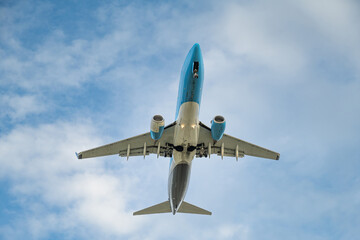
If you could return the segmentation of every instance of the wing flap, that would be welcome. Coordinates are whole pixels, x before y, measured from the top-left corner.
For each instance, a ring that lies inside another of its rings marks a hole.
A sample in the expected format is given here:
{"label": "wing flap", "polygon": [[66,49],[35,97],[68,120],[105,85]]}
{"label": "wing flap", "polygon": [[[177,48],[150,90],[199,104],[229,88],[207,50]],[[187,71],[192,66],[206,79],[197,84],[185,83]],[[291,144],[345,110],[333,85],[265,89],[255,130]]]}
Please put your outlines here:
{"label": "wing flap", "polygon": [[242,153],[246,155],[276,160],[279,160],[280,154],[276,152],[270,150],[242,140],[236,138],[228,135],[224,134],[222,139],[217,143],[220,144],[224,143],[224,146],[233,150],[232,155],[233,156],[235,156],[236,152],[236,148],[238,145],[238,150]]}
{"label": "wing flap", "polygon": [[[214,154],[232,157],[242,157],[246,155],[264,158],[276,160],[279,160],[280,154],[276,152],[270,150],[256,145],[242,140],[231,136],[226,134],[224,134],[221,140],[215,142],[211,136],[211,129],[207,126],[200,122],[199,142],[200,146],[202,144],[209,155],[210,154]],[[209,147],[208,149],[209,142],[211,145],[211,152],[209,153]],[[222,152],[222,146],[223,148],[223,155]]]}
{"label": "wing flap", "polygon": [[[175,122],[164,128],[163,135],[160,140],[153,140],[150,135],[150,132],[133,137],[91,149],[77,153],[78,159],[98,157],[118,154],[118,155],[123,157],[130,156],[140,156],[144,155],[144,148],[145,150],[145,156],[153,153],[156,154],[160,143],[160,149],[159,155],[163,156],[167,156],[166,152],[169,151],[169,145],[171,146],[173,141],[174,131]],[[168,155],[172,155],[170,152]]]}

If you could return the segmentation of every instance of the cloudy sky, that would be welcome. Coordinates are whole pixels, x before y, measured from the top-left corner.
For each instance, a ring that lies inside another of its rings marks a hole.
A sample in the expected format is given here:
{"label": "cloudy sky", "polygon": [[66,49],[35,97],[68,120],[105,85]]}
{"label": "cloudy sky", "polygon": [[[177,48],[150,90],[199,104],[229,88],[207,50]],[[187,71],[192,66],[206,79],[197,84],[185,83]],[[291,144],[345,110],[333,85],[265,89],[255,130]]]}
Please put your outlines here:
{"label": "cloudy sky", "polygon": [[[17,1],[3,0],[0,7],[0,239],[306,239],[356,239],[360,233],[360,93],[360,4],[354,0],[310,1],[150,1]],[[230,158],[195,159],[186,200],[213,212],[212,216],[169,214],[132,217],[132,212],[166,200],[169,159],[157,159],[153,156],[133,158],[128,161],[117,156],[79,161],[75,157],[75,152],[149,131],[151,116],[161,113],[169,124],[174,120],[178,83],[182,64],[189,49],[196,41],[201,45],[205,67],[205,78],[200,118],[206,125],[217,113],[225,116],[227,123],[226,133],[282,153],[280,162],[247,157],[238,162]]]}

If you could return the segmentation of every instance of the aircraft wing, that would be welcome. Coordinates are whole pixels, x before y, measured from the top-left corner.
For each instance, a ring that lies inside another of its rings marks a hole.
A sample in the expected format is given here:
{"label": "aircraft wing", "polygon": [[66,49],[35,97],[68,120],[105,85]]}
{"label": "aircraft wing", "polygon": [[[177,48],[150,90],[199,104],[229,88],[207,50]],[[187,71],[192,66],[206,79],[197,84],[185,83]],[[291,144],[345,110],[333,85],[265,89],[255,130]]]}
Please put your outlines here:
{"label": "aircraft wing", "polygon": [[203,147],[197,148],[197,157],[206,155],[215,154],[222,156],[236,157],[238,160],[238,157],[243,157],[246,155],[277,160],[279,160],[280,154],[276,152],[267,149],[247,142],[225,134],[223,136],[219,141],[214,141],[211,135],[211,129],[207,126],[200,122],[200,127],[198,145]]}
{"label": "aircraft wing", "polygon": [[175,122],[164,128],[163,134],[160,140],[153,140],[151,137],[150,132],[116,142],[105,145],[77,153],[76,154],[78,159],[89,158],[118,154],[118,155],[123,157],[136,156],[143,156],[151,154],[157,154],[158,156],[171,157],[172,155],[173,144],[174,130]]}

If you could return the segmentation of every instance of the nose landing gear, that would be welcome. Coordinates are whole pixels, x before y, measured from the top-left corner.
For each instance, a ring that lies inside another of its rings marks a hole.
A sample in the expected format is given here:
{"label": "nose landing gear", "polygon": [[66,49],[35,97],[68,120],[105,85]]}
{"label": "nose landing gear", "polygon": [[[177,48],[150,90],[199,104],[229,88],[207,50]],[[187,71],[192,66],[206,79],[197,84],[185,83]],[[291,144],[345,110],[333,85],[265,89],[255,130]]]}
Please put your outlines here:
{"label": "nose landing gear", "polygon": [[194,62],[193,65],[193,78],[197,79],[199,76],[198,77],[199,66],[199,62]]}

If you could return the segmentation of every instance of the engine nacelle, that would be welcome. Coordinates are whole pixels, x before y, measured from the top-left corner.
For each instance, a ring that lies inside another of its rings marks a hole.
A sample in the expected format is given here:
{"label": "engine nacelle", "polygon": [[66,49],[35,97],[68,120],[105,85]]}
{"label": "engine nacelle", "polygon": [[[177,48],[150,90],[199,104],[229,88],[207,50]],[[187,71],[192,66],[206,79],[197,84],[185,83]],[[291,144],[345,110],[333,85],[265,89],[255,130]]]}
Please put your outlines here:
{"label": "engine nacelle", "polygon": [[215,141],[219,141],[222,137],[224,133],[226,124],[225,118],[223,116],[217,115],[219,116],[215,116],[213,120],[211,122],[211,133],[212,137]]}
{"label": "engine nacelle", "polygon": [[150,129],[150,134],[152,138],[152,139],[156,140],[160,139],[163,133],[165,124],[164,118],[160,115],[156,115],[152,117]]}

